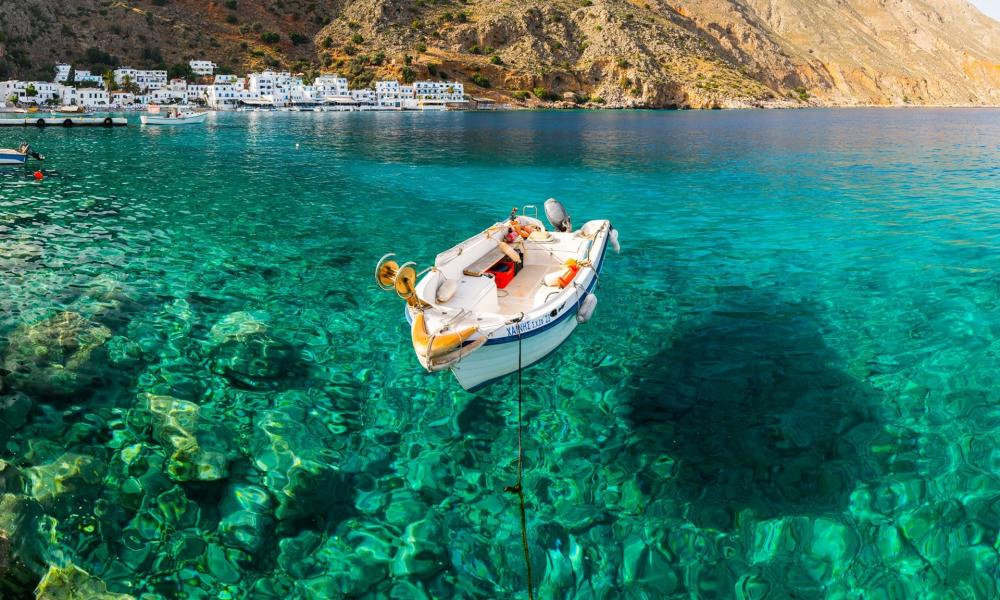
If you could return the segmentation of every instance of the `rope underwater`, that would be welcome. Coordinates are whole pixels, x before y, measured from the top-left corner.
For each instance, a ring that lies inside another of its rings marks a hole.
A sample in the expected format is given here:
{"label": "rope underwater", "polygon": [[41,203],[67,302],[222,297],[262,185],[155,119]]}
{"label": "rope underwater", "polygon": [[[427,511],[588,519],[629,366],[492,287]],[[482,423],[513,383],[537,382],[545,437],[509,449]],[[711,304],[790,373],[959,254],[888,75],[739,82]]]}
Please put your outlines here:
{"label": "rope underwater", "polygon": [[527,591],[529,600],[534,600],[531,565],[527,534],[525,499],[523,488],[523,456],[522,433],[523,426],[522,413],[523,400],[522,383],[522,352],[520,327],[518,324],[518,377],[517,381],[518,391],[518,452],[517,481],[516,485],[505,487],[503,491],[518,495],[521,525],[521,534],[527,581]]}

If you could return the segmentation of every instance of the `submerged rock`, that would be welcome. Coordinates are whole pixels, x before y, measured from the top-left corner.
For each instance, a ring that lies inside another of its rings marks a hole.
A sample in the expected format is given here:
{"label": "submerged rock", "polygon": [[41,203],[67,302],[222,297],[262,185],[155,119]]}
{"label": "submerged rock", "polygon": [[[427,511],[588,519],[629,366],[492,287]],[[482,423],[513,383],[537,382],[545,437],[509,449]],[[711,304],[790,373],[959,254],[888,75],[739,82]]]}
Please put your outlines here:
{"label": "submerged rock", "polygon": [[325,539],[311,531],[281,541],[278,564],[295,581],[295,586],[305,598],[331,598],[356,597],[366,593],[389,576],[388,552],[389,536],[376,525],[360,521],[344,522],[338,529],[338,534]]}
{"label": "submerged rock", "polygon": [[279,388],[283,380],[297,376],[299,370],[299,361],[297,353],[291,345],[270,335],[267,327],[261,319],[250,313],[240,312],[228,315],[212,328],[210,336],[215,345],[212,352],[212,371],[225,377],[233,384],[241,389],[263,390]]}
{"label": "submerged rock", "polygon": [[23,477],[14,466],[4,460],[0,460],[0,494],[13,493],[23,493],[24,481]]}
{"label": "submerged rock", "polygon": [[27,395],[20,393],[6,396],[0,396],[0,445],[3,444],[27,422],[27,416],[32,407],[32,401]]}
{"label": "submerged rock", "polygon": [[53,462],[26,469],[25,473],[30,481],[31,496],[49,511],[70,511],[83,500],[97,497],[104,477],[105,467],[103,463],[91,456],[74,453],[65,453]]}
{"label": "submerged rock", "polygon": [[428,576],[444,569],[447,565],[446,553],[441,543],[443,539],[440,522],[429,514],[427,518],[411,523],[406,529],[402,537],[402,542],[393,559],[391,566],[393,576]]}
{"label": "submerged rock", "polygon": [[51,566],[40,582],[36,591],[36,600],[134,600],[133,596],[126,594],[119,594],[108,592],[106,584],[98,578],[91,575],[82,569],[71,563],[63,567]]}
{"label": "submerged rock", "polygon": [[331,434],[318,419],[299,407],[288,406],[266,411],[254,420],[254,436],[250,449],[255,466],[264,473],[263,484],[277,499],[276,518],[283,519],[326,513],[331,506],[346,500],[349,491],[339,467],[339,455],[329,450]]}
{"label": "submerged rock", "polygon": [[223,344],[229,341],[241,341],[257,334],[267,333],[267,315],[263,313],[254,313],[241,311],[228,314],[212,327],[210,334],[211,340],[217,344]]}
{"label": "submerged rock", "polygon": [[266,490],[257,486],[245,484],[234,484],[228,488],[219,508],[221,519],[218,526],[218,531],[221,539],[227,546],[240,549],[252,554],[256,553],[269,537],[269,533],[273,525],[271,499]]}
{"label": "submerged rock", "polygon": [[152,418],[153,437],[171,454],[167,463],[167,472],[174,481],[210,481],[228,477],[227,438],[217,427],[204,426],[200,418],[200,407],[195,403],[167,396],[147,394],[146,398],[148,409]]}
{"label": "submerged rock", "polygon": [[0,496],[0,598],[22,598],[30,594],[45,571],[51,549],[52,538],[56,524],[54,519],[45,515],[39,504],[30,498],[15,494],[7,493]]}
{"label": "submerged rock", "polygon": [[101,376],[96,353],[112,336],[108,328],[91,322],[76,312],[63,312],[36,323],[19,327],[10,334],[8,348],[2,364],[3,368],[10,373],[5,380],[14,388],[28,393],[57,397],[72,396],[92,385]]}

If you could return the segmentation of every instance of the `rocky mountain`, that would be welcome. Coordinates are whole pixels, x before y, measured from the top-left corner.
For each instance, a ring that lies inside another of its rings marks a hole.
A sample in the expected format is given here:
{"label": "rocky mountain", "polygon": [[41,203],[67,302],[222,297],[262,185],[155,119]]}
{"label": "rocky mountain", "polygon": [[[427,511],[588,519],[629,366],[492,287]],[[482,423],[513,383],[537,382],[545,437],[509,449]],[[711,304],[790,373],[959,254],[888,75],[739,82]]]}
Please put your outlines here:
{"label": "rocky mountain", "polygon": [[55,62],[65,60],[100,71],[120,62],[137,67],[164,66],[181,75],[186,60],[205,57],[235,72],[279,66],[306,73],[341,72],[361,87],[380,77],[461,79],[472,96],[498,98],[528,106],[550,103],[616,107],[698,107],[927,104],[1000,105],[1000,24],[986,17],[965,0],[62,0],[0,0],[0,76],[46,76]]}

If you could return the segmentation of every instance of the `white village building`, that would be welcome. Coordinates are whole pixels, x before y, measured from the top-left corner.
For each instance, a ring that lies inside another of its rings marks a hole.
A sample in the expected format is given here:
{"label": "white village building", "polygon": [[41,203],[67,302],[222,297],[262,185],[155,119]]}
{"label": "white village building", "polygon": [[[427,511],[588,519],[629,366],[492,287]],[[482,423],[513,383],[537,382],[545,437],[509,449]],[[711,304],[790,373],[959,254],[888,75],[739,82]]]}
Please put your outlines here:
{"label": "white village building", "polygon": [[192,60],[188,63],[193,74],[203,77],[209,77],[213,75],[215,70],[218,68],[215,63],[207,60]]}
{"label": "white village building", "polygon": [[130,81],[138,86],[139,90],[143,92],[155,91],[164,87],[167,83],[167,71],[163,70],[145,70],[133,69],[129,67],[120,67],[113,72],[115,83],[120,86],[125,84],[126,80]]}

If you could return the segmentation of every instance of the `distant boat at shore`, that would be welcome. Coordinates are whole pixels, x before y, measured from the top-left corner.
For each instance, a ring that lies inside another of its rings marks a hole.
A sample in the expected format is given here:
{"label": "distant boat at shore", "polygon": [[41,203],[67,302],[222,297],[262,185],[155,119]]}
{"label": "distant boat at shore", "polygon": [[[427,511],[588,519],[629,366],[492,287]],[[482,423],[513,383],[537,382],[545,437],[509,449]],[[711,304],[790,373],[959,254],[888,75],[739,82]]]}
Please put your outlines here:
{"label": "distant boat at shore", "polygon": [[[196,112],[188,110],[181,110],[176,107],[170,107],[166,114],[162,116],[144,115],[140,116],[140,120],[143,125],[165,125],[172,126],[177,125],[200,124],[204,123],[207,118],[207,112]],[[158,105],[154,112],[160,113],[161,111]]]}
{"label": "distant boat at shore", "polygon": [[41,161],[45,159],[41,155],[33,150],[29,144],[23,144],[17,149],[0,149],[0,165],[23,165],[29,157],[34,158]]}

